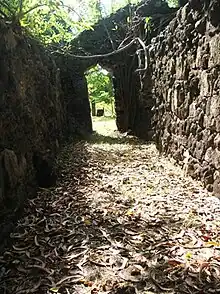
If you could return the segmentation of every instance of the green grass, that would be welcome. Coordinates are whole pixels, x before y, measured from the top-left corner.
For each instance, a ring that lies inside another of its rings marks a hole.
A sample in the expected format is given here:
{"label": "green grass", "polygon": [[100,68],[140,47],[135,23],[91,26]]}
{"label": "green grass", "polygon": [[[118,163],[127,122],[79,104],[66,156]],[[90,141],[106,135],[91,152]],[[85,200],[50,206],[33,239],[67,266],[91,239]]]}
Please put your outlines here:
{"label": "green grass", "polygon": [[117,129],[115,121],[115,119],[111,117],[93,117],[93,130],[102,135],[112,135]]}

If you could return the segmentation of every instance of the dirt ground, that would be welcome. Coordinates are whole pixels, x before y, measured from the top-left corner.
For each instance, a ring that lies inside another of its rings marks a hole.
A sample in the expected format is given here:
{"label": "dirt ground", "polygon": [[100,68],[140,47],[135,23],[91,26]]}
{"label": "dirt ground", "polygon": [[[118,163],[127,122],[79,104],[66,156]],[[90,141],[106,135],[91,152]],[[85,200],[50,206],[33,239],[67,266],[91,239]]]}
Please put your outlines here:
{"label": "dirt ground", "polygon": [[147,144],[133,137],[118,133],[113,120],[106,119],[104,122],[100,120],[93,121],[96,132],[89,139],[70,144],[63,149],[57,161],[57,168],[59,172],[59,179],[56,186],[49,189],[40,189],[36,198],[27,201],[24,216],[18,223],[15,232],[11,234],[12,244],[0,257],[0,293],[20,294],[24,293],[99,294],[103,293],[120,294],[187,293],[220,293],[220,201],[208,193],[199,183],[184,175],[182,170],[170,160],[160,155],[153,144]]}

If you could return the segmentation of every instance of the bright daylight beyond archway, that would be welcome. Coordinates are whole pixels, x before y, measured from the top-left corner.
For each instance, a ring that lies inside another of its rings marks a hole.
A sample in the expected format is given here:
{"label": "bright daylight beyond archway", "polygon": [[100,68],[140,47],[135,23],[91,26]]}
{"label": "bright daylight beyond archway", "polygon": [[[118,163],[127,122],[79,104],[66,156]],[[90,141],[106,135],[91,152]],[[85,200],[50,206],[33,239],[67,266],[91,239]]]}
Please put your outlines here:
{"label": "bright daylight beyond archway", "polygon": [[86,75],[88,87],[88,91],[91,110],[92,121],[93,125],[93,130],[103,134],[108,134],[109,128],[116,129],[115,118],[115,104],[113,82],[113,77],[111,73],[104,69],[99,65],[95,65],[97,66],[93,67],[86,72]]}
{"label": "bright daylight beyond archway", "polygon": [[110,72],[109,72],[104,69],[99,65],[97,65],[86,72],[86,76],[87,80],[89,97],[91,107],[91,111],[92,117],[99,117],[103,116],[105,117],[114,118],[115,116],[115,111],[114,92],[112,80],[113,78]]}

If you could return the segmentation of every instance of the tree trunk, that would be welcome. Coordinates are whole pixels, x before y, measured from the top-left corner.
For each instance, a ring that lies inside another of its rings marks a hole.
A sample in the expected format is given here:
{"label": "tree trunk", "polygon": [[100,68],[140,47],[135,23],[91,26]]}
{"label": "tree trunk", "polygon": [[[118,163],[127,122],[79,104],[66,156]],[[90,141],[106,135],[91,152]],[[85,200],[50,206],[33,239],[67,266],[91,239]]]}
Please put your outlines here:
{"label": "tree trunk", "polygon": [[96,106],[95,101],[92,101],[91,105],[92,107],[92,116],[96,116]]}

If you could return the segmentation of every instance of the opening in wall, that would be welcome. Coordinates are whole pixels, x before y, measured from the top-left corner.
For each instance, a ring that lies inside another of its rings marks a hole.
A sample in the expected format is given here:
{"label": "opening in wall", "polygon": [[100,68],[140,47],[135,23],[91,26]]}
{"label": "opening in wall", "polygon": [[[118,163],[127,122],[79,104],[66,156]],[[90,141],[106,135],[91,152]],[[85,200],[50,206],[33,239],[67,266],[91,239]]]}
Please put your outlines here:
{"label": "opening in wall", "polygon": [[102,67],[98,63],[97,65],[89,69],[86,73],[88,88],[89,98],[91,110],[91,114],[93,123],[93,127],[97,127],[97,121],[99,126],[105,127],[107,121],[112,121],[116,129],[115,120],[116,115],[115,112],[115,102],[114,93],[113,80],[114,78],[111,72],[108,71]]}

